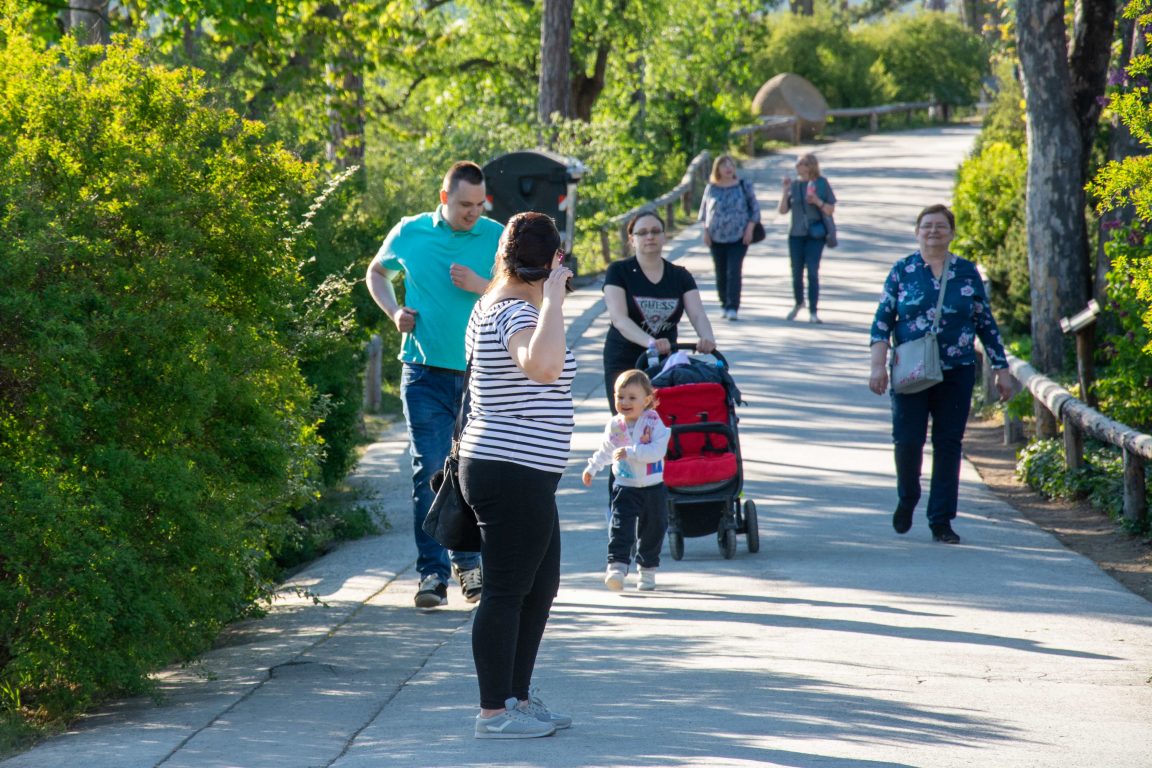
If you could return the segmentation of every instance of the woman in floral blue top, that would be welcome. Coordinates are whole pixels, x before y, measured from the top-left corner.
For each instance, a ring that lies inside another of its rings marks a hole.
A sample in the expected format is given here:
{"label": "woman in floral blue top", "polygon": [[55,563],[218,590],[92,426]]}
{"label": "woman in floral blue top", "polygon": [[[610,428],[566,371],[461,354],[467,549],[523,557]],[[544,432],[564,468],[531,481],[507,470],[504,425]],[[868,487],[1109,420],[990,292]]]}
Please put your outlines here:
{"label": "woman in floral blue top", "polygon": [[916,235],[920,250],[898,261],[889,272],[871,330],[871,362],[870,389],[879,396],[889,388],[888,356],[890,347],[925,335],[933,324],[943,271],[947,265],[949,272],[937,338],[945,380],[927,389],[911,394],[891,394],[898,503],[891,522],[899,535],[910,530],[914,511],[921,495],[920,476],[929,415],[932,422],[933,463],[927,514],[934,541],[952,544],[961,542],[950,523],[956,517],[962,445],[975,378],[974,340],[979,337],[996,373],[996,385],[1002,401],[1012,394],[1012,382],[998,328],[992,313],[976,265],[947,251],[955,233],[955,217],[945,205],[934,205],[924,209],[917,218]]}

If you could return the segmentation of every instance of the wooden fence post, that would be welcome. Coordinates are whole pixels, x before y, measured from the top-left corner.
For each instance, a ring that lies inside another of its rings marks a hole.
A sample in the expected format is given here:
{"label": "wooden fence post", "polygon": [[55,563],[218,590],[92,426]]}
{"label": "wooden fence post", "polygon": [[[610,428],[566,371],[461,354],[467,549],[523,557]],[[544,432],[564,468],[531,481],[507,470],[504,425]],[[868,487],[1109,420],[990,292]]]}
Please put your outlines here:
{"label": "wooden fence post", "polygon": [[364,412],[375,413],[380,410],[382,394],[382,337],[378,334],[373,334],[366,347],[367,355],[367,364],[364,382],[363,406]]}
{"label": "wooden fence post", "polygon": [[1123,513],[1127,522],[1133,526],[1135,530],[1141,530],[1147,518],[1147,502],[1145,476],[1145,461],[1143,457],[1124,448],[1123,453],[1124,509]]}
{"label": "wooden fence post", "polygon": [[1063,426],[1063,438],[1066,469],[1071,471],[1080,469],[1084,465],[1083,454],[1083,431],[1069,419],[1065,419]]}

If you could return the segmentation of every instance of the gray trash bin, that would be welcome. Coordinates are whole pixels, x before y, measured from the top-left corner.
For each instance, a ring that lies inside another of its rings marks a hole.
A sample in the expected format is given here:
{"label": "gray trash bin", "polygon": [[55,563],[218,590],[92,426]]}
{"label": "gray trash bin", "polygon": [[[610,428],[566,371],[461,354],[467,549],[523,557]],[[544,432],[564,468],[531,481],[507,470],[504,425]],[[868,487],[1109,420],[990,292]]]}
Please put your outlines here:
{"label": "gray trash bin", "polygon": [[567,265],[573,267],[574,224],[578,184],[586,169],[578,160],[542,150],[527,150],[509,153],[493,159],[484,166],[490,217],[503,224],[514,214],[526,211],[543,212],[554,219],[562,238],[562,247],[568,256]]}

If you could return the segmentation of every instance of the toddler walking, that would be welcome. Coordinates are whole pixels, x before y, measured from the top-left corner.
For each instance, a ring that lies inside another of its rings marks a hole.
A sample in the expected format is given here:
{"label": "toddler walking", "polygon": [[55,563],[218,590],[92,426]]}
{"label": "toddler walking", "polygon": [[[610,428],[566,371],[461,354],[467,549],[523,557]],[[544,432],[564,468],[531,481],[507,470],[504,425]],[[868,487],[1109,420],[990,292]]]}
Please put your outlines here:
{"label": "toddler walking", "polygon": [[661,550],[668,523],[668,515],[663,477],[664,459],[671,433],[654,409],[656,402],[655,391],[647,375],[641,370],[628,370],[619,375],[613,385],[617,414],[608,421],[600,448],[590,458],[582,476],[584,485],[589,486],[598,471],[611,464],[615,479],[611,497],[611,519],[605,585],[615,591],[623,590],[634,546],[638,568],[638,589],[648,591],[656,588],[655,569],[659,567]]}

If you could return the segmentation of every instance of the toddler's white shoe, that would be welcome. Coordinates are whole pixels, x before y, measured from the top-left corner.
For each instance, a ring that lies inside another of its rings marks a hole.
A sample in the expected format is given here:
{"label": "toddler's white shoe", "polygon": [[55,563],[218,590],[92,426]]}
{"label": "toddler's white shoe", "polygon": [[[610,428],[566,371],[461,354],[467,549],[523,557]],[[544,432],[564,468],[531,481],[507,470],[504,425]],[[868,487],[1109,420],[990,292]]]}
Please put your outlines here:
{"label": "toddler's white shoe", "polygon": [[651,591],[656,589],[656,569],[641,567],[638,567],[639,579],[638,577],[637,589],[641,591]]}
{"label": "toddler's white shoe", "polygon": [[621,591],[624,586],[625,577],[627,573],[627,566],[622,563],[609,563],[606,572],[604,579],[605,586],[611,590],[616,591]]}

